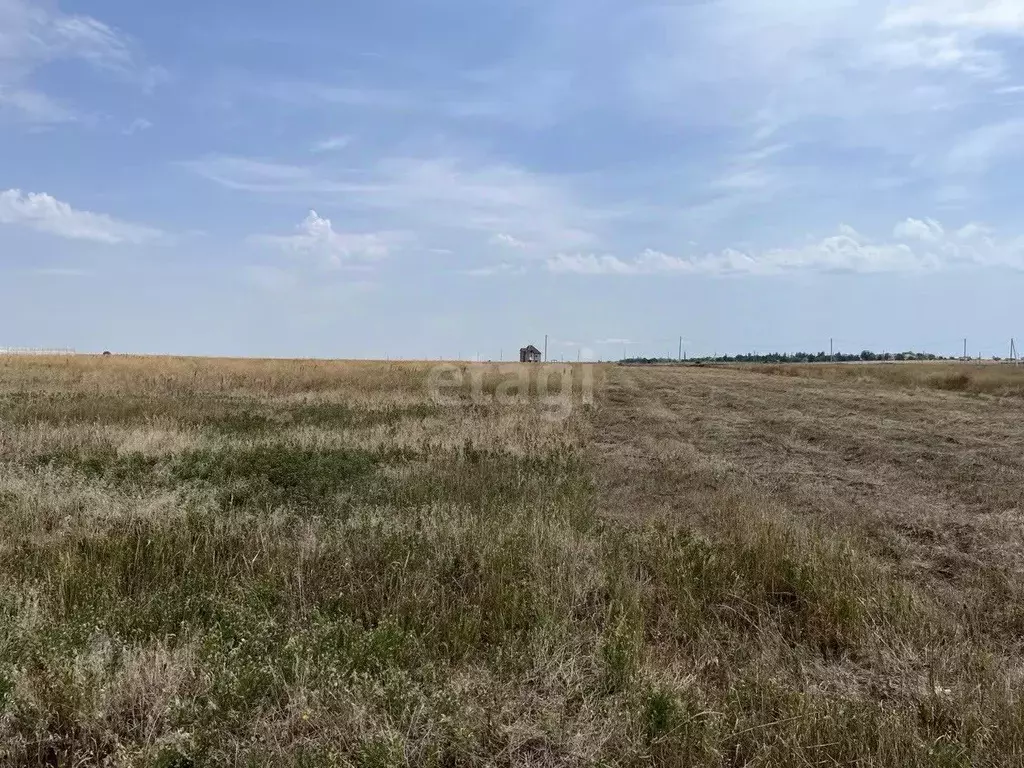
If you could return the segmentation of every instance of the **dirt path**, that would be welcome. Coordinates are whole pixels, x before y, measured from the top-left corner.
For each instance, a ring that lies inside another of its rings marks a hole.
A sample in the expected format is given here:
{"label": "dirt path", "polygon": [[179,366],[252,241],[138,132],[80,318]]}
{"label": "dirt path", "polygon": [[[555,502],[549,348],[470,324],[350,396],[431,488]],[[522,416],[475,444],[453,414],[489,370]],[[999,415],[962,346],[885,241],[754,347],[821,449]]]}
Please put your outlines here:
{"label": "dirt path", "polygon": [[926,390],[910,390],[767,375],[731,369],[613,368],[608,372],[607,407],[600,409],[596,432],[602,467],[601,482],[604,513],[625,520],[641,515],[669,515],[691,520],[696,527],[714,521],[714,496],[735,486],[779,500],[814,526],[864,541],[896,574],[944,593],[947,598],[966,598],[962,590],[995,579],[1016,582],[1024,573],[1024,423],[1019,402]]}

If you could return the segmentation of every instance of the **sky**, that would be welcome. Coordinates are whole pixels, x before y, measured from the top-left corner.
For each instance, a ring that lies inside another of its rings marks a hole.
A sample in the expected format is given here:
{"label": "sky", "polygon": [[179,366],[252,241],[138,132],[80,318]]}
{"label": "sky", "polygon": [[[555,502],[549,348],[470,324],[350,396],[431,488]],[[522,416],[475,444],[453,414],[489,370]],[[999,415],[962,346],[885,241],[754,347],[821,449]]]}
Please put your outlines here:
{"label": "sky", "polygon": [[1024,341],[1024,181],[1024,4],[1019,0],[385,0],[374,3],[180,0],[162,4],[122,0],[0,0],[0,346],[169,354],[304,357],[514,359],[520,346],[548,341],[551,359],[676,355],[680,336],[689,355],[808,350],[913,350],[959,355],[966,336],[972,354],[1006,355],[1011,336]]}

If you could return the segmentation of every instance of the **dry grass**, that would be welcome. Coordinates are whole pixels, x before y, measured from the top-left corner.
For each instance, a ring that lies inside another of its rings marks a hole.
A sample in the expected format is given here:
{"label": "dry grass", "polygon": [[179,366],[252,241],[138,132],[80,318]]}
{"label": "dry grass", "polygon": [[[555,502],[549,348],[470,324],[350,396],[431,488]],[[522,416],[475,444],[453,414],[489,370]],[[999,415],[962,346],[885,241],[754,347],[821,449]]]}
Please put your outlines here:
{"label": "dry grass", "polygon": [[[496,399],[520,367],[109,358],[0,360],[0,765],[260,765],[922,765],[1010,765],[1024,761],[1024,712],[1018,698],[1020,663],[1024,432],[1011,401],[902,384],[868,371],[860,380],[769,377],[734,369],[563,368],[573,379],[572,397],[544,400],[531,380],[528,397]],[[459,382],[437,400],[429,392],[437,377]],[[586,400],[588,376],[597,383],[596,407]]]}
{"label": "dry grass", "polygon": [[[829,746],[810,753],[805,732],[785,728],[757,746],[755,764],[841,764],[1004,765],[1022,760],[1024,716],[1016,692],[1020,681],[1024,552],[1024,430],[1013,401],[883,385],[866,378],[820,378],[817,366],[806,367],[813,377],[768,377],[736,368],[615,370],[596,433],[604,470],[598,475],[601,509],[621,525],[663,530],[655,551],[671,536],[702,541],[728,587],[714,604],[726,619],[743,614],[743,621],[712,624],[686,651],[696,659],[736,659],[720,677],[696,678],[706,707],[718,711],[732,708],[731,693],[752,679],[768,678],[781,696],[796,703],[800,728],[825,729]],[[857,729],[860,716],[871,720],[871,738]],[[931,713],[934,706],[946,713],[938,732]],[[838,711],[853,718],[833,725]],[[771,695],[759,704],[778,707]]]}
{"label": "dry grass", "polygon": [[743,369],[770,375],[820,379],[847,384],[858,383],[870,386],[886,386],[910,389],[932,389],[955,392],[990,395],[998,397],[1024,397],[1024,366],[990,363],[922,362],[924,363],[809,364],[736,366]]}

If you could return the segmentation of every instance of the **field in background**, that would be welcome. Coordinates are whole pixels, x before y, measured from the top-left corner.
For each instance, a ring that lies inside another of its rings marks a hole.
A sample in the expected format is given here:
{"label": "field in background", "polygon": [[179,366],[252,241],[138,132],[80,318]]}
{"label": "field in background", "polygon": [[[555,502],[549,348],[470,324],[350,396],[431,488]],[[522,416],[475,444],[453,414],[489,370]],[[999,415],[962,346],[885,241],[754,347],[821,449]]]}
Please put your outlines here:
{"label": "field in background", "polygon": [[949,391],[1000,396],[1024,397],[1024,367],[1008,363],[915,362],[911,363],[879,363],[755,365],[738,367],[766,374],[805,378],[815,378],[838,382],[873,384],[906,388],[928,388]]}
{"label": "field in background", "polygon": [[435,399],[438,369],[428,364],[84,358],[0,360],[0,764],[25,765],[530,765],[1009,765],[1024,761],[1021,639],[1024,635],[1024,427],[1009,391],[932,387],[933,364],[896,381],[874,368],[799,367],[796,377],[735,369],[574,367],[572,401],[509,397],[507,369],[484,365],[443,369],[443,381],[464,381]]}

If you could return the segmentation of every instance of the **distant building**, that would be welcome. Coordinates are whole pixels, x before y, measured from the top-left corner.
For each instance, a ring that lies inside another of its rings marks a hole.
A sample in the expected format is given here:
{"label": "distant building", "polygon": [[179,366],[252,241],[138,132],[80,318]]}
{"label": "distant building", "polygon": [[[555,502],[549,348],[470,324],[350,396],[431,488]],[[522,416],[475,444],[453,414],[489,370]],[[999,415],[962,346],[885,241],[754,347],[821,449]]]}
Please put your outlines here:
{"label": "distant building", "polygon": [[533,345],[529,345],[520,349],[520,363],[538,363],[542,362],[542,352]]}

